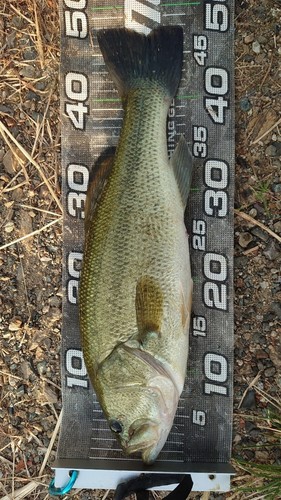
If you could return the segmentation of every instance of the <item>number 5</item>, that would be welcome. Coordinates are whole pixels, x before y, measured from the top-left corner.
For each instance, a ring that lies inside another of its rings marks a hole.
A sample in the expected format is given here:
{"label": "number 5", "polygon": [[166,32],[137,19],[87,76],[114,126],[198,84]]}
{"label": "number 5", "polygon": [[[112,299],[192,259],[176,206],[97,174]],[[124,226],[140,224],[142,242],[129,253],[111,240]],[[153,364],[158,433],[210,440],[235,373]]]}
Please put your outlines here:
{"label": "number 5", "polygon": [[205,29],[207,30],[224,32],[228,30],[229,26],[229,12],[227,7],[223,4],[211,3],[207,3],[205,6]]}

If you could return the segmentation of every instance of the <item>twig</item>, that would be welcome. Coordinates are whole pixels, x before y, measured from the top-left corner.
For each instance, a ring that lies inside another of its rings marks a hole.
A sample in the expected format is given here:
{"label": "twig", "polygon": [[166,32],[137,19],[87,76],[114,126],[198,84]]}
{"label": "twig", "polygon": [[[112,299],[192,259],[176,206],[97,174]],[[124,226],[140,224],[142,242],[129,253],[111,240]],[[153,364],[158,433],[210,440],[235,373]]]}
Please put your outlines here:
{"label": "twig", "polygon": [[39,472],[39,477],[41,476],[44,470],[50,454],[56,438],[60,428],[62,420],[62,410],[57,421],[53,434],[51,439],[46,453]]}
{"label": "twig", "polygon": [[274,125],[273,125],[265,132],[259,137],[252,142],[251,145],[253,145],[257,143],[261,140],[276,127],[281,123],[281,116]]}
{"label": "twig", "polygon": [[251,223],[251,224],[256,225],[258,226],[280,242],[281,242],[281,237],[275,233],[270,229],[262,223],[253,218],[247,214],[236,209],[234,209],[234,213],[244,219]]}
{"label": "twig", "polygon": [[37,40],[37,45],[41,69],[43,69],[44,65],[44,53],[42,41],[39,24],[37,11],[36,2],[37,1],[33,0],[34,13],[35,19],[35,24]]}
{"label": "twig", "polygon": [[272,53],[270,62],[268,68],[264,77],[260,85],[260,89],[259,89],[261,92],[262,87],[268,76],[270,72],[272,66],[273,58],[273,53]]}
{"label": "twig", "polygon": [[109,488],[105,493],[101,500],[106,500],[106,498],[107,498],[110,491]]}
{"label": "twig", "polygon": [[61,211],[62,211],[62,206],[60,201],[58,198],[49,182],[44,173],[38,164],[29,154],[23,147],[13,136],[3,123],[0,120],[0,132],[1,132],[4,139],[6,139],[5,135],[6,135],[15,143],[18,148],[25,156],[28,160],[29,162],[33,164],[39,173],[49,190],[52,196],[56,202]]}
{"label": "twig", "polygon": [[0,250],[2,250],[8,247],[25,239],[40,233],[54,224],[62,220],[62,217],[60,217],[54,220],[42,227],[37,230],[36,230],[13,241],[5,244],[0,247]]}
{"label": "twig", "polygon": [[35,481],[31,481],[26,485],[18,489],[14,492],[14,496],[12,498],[10,495],[6,495],[0,499],[1,500],[21,500],[29,496],[29,494],[33,492],[40,484],[40,483]]}
{"label": "twig", "polygon": [[23,204],[19,204],[17,205],[23,208],[26,208],[41,212],[51,215],[53,215],[57,217],[58,218],[60,217],[57,213],[43,209],[41,209],[37,207],[30,205]]}
{"label": "twig", "polygon": [[14,186],[4,188],[2,191],[4,193],[10,192],[15,190],[16,189],[25,185],[30,181],[26,180]]}

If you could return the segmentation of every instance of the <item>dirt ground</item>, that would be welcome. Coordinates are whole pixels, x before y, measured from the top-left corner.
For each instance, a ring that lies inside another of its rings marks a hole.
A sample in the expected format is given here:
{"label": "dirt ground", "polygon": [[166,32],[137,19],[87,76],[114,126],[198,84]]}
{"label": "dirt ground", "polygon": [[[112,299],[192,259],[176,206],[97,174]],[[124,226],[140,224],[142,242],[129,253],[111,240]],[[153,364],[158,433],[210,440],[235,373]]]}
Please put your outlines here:
{"label": "dirt ground", "polygon": [[[55,456],[56,444],[50,450],[61,408],[60,374],[61,284],[62,225],[60,199],[60,136],[58,76],[59,64],[59,21],[57,0],[10,0],[1,4],[0,31],[1,60],[0,77],[0,170],[1,208],[0,263],[1,267],[0,408],[0,497],[7,498],[49,499],[46,487],[52,474],[50,464]],[[281,4],[279,0],[236,0],[236,56],[236,184],[235,207],[235,378],[233,455],[262,464],[281,464],[280,443],[269,430],[260,429],[255,419],[250,420],[246,415],[259,416],[272,407],[276,412],[281,400],[281,277],[280,273],[281,253],[281,97]],[[70,495],[78,499],[112,499],[112,492],[89,492],[85,491]],[[234,487],[244,485],[245,478],[241,469],[233,483]],[[231,492],[218,498],[248,498],[246,494]],[[12,496],[19,488],[23,488],[21,497]],[[265,426],[270,429],[271,424],[269,420]],[[159,493],[154,498],[163,498]]]}

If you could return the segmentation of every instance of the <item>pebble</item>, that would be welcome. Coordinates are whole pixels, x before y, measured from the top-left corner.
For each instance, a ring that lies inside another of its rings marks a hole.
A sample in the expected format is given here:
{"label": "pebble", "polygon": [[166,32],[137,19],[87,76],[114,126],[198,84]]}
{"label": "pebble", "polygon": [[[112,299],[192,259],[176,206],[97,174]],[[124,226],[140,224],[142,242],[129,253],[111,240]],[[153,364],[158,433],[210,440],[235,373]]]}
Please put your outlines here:
{"label": "pebble", "polygon": [[263,253],[268,259],[272,261],[278,258],[280,254],[280,252],[276,245],[274,241],[270,241],[270,242],[266,247],[266,248]]}
{"label": "pebble", "polygon": [[47,369],[47,362],[44,360],[37,363],[37,368],[38,372],[40,375],[44,375],[46,373]]}
{"label": "pebble", "polygon": [[256,407],[256,399],[255,390],[253,389],[249,389],[241,405],[241,408],[250,409],[255,409]]}
{"label": "pebble", "polygon": [[251,208],[249,212],[249,215],[254,218],[256,217],[258,212],[257,212],[256,208]]}
{"label": "pebble", "polygon": [[258,238],[265,242],[267,242],[269,237],[267,233],[258,227],[254,227],[251,231],[252,234]]}
{"label": "pebble", "polygon": [[276,183],[278,184],[273,184],[271,187],[272,191],[275,193],[280,193],[281,191],[281,183]]}
{"label": "pebble", "polygon": [[17,331],[21,328],[22,324],[22,321],[19,319],[18,318],[14,318],[9,324],[8,330],[13,332]]}
{"label": "pebble", "polygon": [[25,387],[24,385],[20,385],[17,389],[17,393],[19,396],[23,396],[25,393]]}
{"label": "pebble", "polygon": [[3,163],[5,170],[8,174],[13,175],[15,174],[15,158],[11,150],[8,150],[4,156],[3,159]]}
{"label": "pebble", "polygon": [[272,157],[277,156],[277,148],[272,144],[268,146],[265,151],[266,156],[268,156]]}
{"label": "pebble", "polygon": [[271,144],[276,148],[276,152],[275,156],[280,157],[281,155],[281,142],[276,140],[277,141],[275,141]]}
{"label": "pebble", "polygon": [[261,450],[256,450],[255,453],[255,460],[259,463],[261,463],[268,464],[269,460],[269,455],[267,451]]}
{"label": "pebble", "polygon": [[274,226],[274,230],[278,233],[281,233],[281,221],[277,221],[279,222],[274,223],[273,228]]}
{"label": "pebble", "polygon": [[240,101],[240,107],[242,111],[247,112],[251,110],[252,106],[252,105],[248,97],[243,97]]}
{"label": "pebble", "polygon": [[266,377],[268,378],[274,376],[276,372],[276,368],[274,367],[269,367],[271,368],[266,368],[264,371],[265,378]]}
{"label": "pebble", "polygon": [[244,41],[245,44],[249,44],[253,42],[254,40],[254,35],[252,34],[247,35],[245,36],[243,41]]}
{"label": "pebble", "polygon": [[242,267],[242,269],[246,266],[248,261],[248,257],[246,256],[239,256],[234,258],[235,267],[241,269]]}
{"label": "pebble", "polygon": [[256,40],[254,41],[253,41],[252,45],[252,49],[254,53],[259,54],[260,54],[261,50],[261,48],[260,43]]}
{"label": "pebble", "polygon": [[36,74],[36,69],[31,65],[25,65],[25,66],[21,68],[19,72],[21,76],[29,78],[35,78]]}
{"label": "pebble", "polygon": [[271,305],[271,310],[277,315],[280,320],[281,320],[281,306],[280,302],[273,302]]}
{"label": "pebble", "polygon": [[253,235],[252,237],[251,233],[245,232],[241,233],[240,232],[239,239],[239,244],[242,248],[246,248],[253,239]]}
{"label": "pebble", "polygon": [[4,229],[6,233],[10,233],[13,232],[14,228],[15,227],[13,222],[11,221],[7,223],[6,224],[4,227]]}
{"label": "pebble", "polygon": [[273,158],[272,162],[272,166],[277,168],[281,168],[281,161],[277,158]]}

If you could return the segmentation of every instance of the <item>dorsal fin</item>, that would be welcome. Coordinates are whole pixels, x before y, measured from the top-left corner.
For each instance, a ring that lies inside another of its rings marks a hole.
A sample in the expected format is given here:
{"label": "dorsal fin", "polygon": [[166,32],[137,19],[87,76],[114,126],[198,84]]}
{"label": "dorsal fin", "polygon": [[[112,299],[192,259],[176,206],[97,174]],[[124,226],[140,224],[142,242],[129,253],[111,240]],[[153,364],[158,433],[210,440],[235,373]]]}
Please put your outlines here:
{"label": "dorsal fin", "polygon": [[91,173],[90,179],[87,192],[85,206],[85,235],[88,231],[97,206],[110,174],[112,169],[113,163],[114,158],[115,148],[109,148],[99,159]]}
{"label": "dorsal fin", "polygon": [[193,160],[192,155],[185,140],[183,136],[181,136],[174,152],[170,160],[171,164],[173,168],[174,172],[181,196],[182,200],[184,206],[186,206],[191,184],[192,176],[192,166]]}

